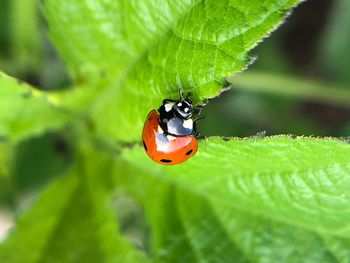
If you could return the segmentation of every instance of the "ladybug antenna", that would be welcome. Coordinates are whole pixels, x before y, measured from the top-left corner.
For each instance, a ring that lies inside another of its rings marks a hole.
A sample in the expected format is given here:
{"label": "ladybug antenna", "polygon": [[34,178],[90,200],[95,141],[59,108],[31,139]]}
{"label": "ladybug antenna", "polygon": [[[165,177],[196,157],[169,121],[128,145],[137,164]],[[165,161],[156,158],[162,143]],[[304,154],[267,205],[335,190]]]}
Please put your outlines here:
{"label": "ladybug antenna", "polygon": [[176,79],[176,81],[178,85],[179,89],[179,94],[180,100],[184,100],[184,92],[181,81],[179,76],[177,74]]}
{"label": "ladybug antenna", "polygon": [[190,99],[192,96],[192,92],[188,92],[186,96],[186,100],[190,100]]}
{"label": "ladybug antenna", "polygon": [[179,96],[181,100],[184,100],[184,91],[181,85],[180,84],[179,91]]}
{"label": "ladybug antenna", "polygon": [[201,115],[203,108],[203,106],[201,105],[196,106],[194,108],[194,112],[195,110],[196,115],[199,115],[197,116]]}

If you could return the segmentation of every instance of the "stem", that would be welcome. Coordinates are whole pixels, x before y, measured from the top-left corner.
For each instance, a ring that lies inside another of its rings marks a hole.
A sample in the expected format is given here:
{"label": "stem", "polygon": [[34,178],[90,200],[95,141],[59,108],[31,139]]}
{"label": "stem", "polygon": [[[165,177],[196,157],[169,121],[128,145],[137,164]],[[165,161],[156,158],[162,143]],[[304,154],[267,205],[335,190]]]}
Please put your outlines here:
{"label": "stem", "polygon": [[328,103],[350,107],[350,87],[324,83],[317,81],[306,79],[277,75],[255,71],[252,71],[228,77],[227,81],[232,84],[234,88],[253,91],[264,92],[293,96]]}

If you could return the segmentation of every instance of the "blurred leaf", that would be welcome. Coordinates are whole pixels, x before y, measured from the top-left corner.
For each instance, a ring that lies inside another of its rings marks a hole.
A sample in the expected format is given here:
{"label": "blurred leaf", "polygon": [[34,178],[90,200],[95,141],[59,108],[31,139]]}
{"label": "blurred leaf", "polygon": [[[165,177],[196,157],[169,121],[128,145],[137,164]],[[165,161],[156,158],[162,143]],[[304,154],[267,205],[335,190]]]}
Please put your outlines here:
{"label": "blurred leaf", "polygon": [[320,101],[328,103],[332,103],[338,105],[342,105],[350,107],[350,92],[348,87],[331,84],[327,84],[316,81],[285,76],[255,71],[246,72],[233,76],[228,77],[227,79],[233,86],[233,88],[255,91],[272,93],[292,96],[311,99],[316,101]]}
{"label": "blurred leaf", "polygon": [[85,147],[79,156],[76,165],[69,174],[59,179],[46,190],[33,208],[23,215],[20,219],[15,230],[0,248],[0,262],[24,262],[29,263],[36,262],[145,262],[145,258],[139,252],[135,251],[129,243],[118,234],[117,222],[111,206],[112,175],[110,167],[113,162],[112,158],[91,150]]}
{"label": "blurred leaf", "polygon": [[124,152],[124,158],[137,169],[129,167],[128,173],[119,178],[120,184],[143,204],[152,229],[154,256],[161,262],[179,262],[183,259],[188,262],[344,262],[349,259],[348,245],[350,235],[348,228],[350,188],[350,145],[340,141],[303,138],[272,137],[264,139],[239,140],[235,139],[225,142],[218,138],[202,141],[197,155],[183,165],[167,167],[162,167],[150,161],[139,146]]}
{"label": "blurred leaf", "polygon": [[10,32],[9,33],[8,22],[9,15],[8,9],[10,0],[2,0],[0,3],[0,43],[1,51],[2,51],[0,55],[0,63],[2,64],[4,59],[7,58],[7,54],[9,49],[9,45],[8,40]]}
{"label": "blurred leaf", "polygon": [[348,83],[350,83],[350,76],[349,72],[350,62],[350,29],[349,31],[350,23],[350,2],[347,0],[334,0],[334,6],[328,27],[325,33],[321,42],[322,45],[320,50],[323,61],[323,65],[327,72],[326,74],[333,76],[337,80]]}
{"label": "blurred leaf", "polygon": [[40,36],[39,23],[40,18],[39,15],[39,2],[36,0],[11,0],[9,9],[11,13],[8,23],[10,35],[11,46],[11,62],[16,71],[20,70],[23,71],[38,70],[42,57],[42,44]]}
{"label": "blurred leaf", "polygon": [[[60,216],[64,211],[78,185],[78,180],[77,176],[66,176],[53,184],[41,197],[40,201],[34,206],[31,211],[22,217],[17,226],[18,230],[14,232],[4,244],[3,243],[0,249],[0,261],[7,262],[23,262],[24,258],[28,262],[38,262],[41,256],[42,251],[44,251],[47,243],[54,230],[56,225],[60,223]],[[16,254],[12,252],[16,250]]]}
{"label": "blurred leaf", "polygon": [[126,141],[133,141],[137,139],[147,113],[151,108],[158,107],[163,98],[177,98],[179,86],[183,86],[186,91],[191,91],[193,100],[198,104],[205,98],[216,96],[222,90],[226,76],[242,70],[250,60],[247,54],[259,41],[279,25],[290,8],[297,4],[299,0],[273,0],[244,2],[235,0],[210,1],[177,1],[176,3],[160,1],[76,1],[47,0],[45,6],[46,13],[50,26],[50,33],[56,45],[69,67],[77,83],[85,83],[102,88],[109,87],[96,104],[92,111],[98,134]]}
{"label": "blurred leaf", "polygon": [[13,155],[13,146],[5,142],[0,142],[0,205],[3,206],[7,205],[12,204],[14,192],[14,183],[13,179],[11,175],[11,167]]}
{"label": "blurred leaf", "polygon": [[330,236],[324,236],[323,239],[325,243],[329,248],[330,251],[337,257],[339,262],[350,262],[350,249],[349,251],[350,243],[350,239],[348,238],[337,238]]}
{"label": "blurred leaf", "polygon": [[10,77],[0,72],[0,96],[1,100],[0,117],[0,138],[8,139],[16,142],[22,139],[32,136],[41,134],[49,130],[53,130],[61,128],[71,120],[73,116],[71,113],[60,107],[59,102],[55,97],[35,89],[24,83]]}
{"label": "blurred leaf", "polygon": [[15,153],[14,163],[15,167],[13,172],[15,177],[16,186],[19,191],[28,190],[43,184],[66,172],[66,170],[72,160],[72,154],[69,149],[67,143],[61,135],[51,135],[47,134],[38,138],[34,138],[24,141],[17,146]]}

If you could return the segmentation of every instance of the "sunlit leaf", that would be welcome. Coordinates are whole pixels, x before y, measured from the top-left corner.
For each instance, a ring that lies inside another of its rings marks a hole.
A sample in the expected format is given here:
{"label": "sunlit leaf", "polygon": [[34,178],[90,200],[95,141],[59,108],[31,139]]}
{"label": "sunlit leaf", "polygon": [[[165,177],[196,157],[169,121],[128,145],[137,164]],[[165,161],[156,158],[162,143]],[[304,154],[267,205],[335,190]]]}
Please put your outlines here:
{"label": "sunlit leaf", "polygon": [[[204,262],[203,257],[210,262],[232,262],[225,257],[230,254],[235,261],[252,262],[341,262],[349,258],[347,245],[350,235],[348,229],[350,185],[350,145],[342,141],[304,138],[273,137],[275,138],[224,141],[218,138],[202,141],[197,155],[186,163],[172,167],[163,167],[149,160],[143,149],[137,147],[124,153],[124,158],[132,165],[138,167],[128,172],[129,176],[120,177],[120,184],[144,205],[147,217],[154,232],[154,254],[167,262],[180,262],[175,254],[181,254],[195,262]],[[207,253],[207,247],[213,248]]]}
{"label": "sunlit leaf", "polygon": [[45,10],[50,26],[50,34],[77,83],[87,83],[107,90],[98,100],[92,111],[97,134],[127,141],[138,140],[145,117],[150,109],[158,106],[164,98],[177,98],[179,86],[192,93],[192,98],[196,104],[206,98],[218,95],[222,90],[226,76],[242,70],[251,60],[248,53],[253,47],[282,22],[289,10],[300,1],[296,0],[279,0],[251,1],[225,0],[193,1],[183,0],[174,2],[160,1],[114,1],[110,0],[100,1],[70,1],[47,0]]}
{"label": "sunlit leaf", "polygon": [[0,204],[1,206],[5,206],[11,204],[12,204],[14,193],[14,181],[11,172],[12,163],[13,155],[13,146],[9,144],[4,142],[0,142]]}

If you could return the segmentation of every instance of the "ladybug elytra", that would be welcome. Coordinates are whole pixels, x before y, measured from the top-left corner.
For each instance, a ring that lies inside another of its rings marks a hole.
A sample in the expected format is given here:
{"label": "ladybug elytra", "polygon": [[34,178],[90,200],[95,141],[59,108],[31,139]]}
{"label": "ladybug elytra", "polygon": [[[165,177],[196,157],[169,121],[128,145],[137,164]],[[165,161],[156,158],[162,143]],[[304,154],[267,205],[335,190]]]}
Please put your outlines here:
{"label": "ladybug elytra", "polygon": [[194,120],[194,116],[198,116],[201,110],[201,106],[194,107],[190,99],[184,99],[180,92],[180,100],[175,100],[165,99],[159,109],[150,111],[145,122],[142,135],[143,143],[146,152],[151,159],[158,163],[165,165],[172,165],[181,163],[194,156],[198,148],[196,122],[198,118]]}

